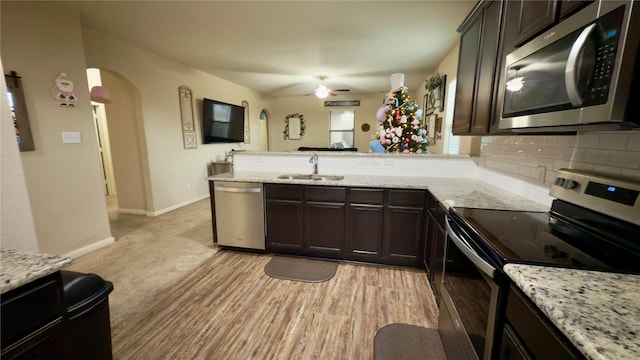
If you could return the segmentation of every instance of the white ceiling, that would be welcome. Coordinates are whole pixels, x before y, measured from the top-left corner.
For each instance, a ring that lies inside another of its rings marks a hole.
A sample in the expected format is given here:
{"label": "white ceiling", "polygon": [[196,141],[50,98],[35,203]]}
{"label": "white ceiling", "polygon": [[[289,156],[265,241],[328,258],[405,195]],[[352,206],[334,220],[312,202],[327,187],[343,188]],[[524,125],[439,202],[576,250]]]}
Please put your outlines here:
{"label": "white ceiling", "polygon": [[311,94],[320,81],[318,77],[326,77],[325,84],[330,88],[349,88],[353,94],[383,92],[389,89],[389,75],[396,72],[405,73],[405,84],[411,91],[424,86],[425,75],[433,71],[441,60],[456,44],[459,38],[456,29],[477,1],[241,1],[81,1],[68,4],[79,9],[83,26],[112,36],[121,40],[271,96],[294,96]]}

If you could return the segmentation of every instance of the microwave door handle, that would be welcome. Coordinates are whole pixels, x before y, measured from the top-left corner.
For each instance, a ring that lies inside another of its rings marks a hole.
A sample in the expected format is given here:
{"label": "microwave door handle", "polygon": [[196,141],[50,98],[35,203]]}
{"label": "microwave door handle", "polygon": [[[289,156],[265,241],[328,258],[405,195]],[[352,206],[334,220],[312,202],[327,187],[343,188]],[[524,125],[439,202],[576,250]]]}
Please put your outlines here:
{"label": "microwave door handle", "polygon": [[447,233],[451,239],[454,243],[473,264],[480,270],[488,276],[493,279],[496,268],[490,264],[483,259],[471,248],[467,242],[462,239],[454,232],[449,223],[448,215],[445,222],[445,224]]}
{"label": "microwave door handle", "polygon": [[577,106],[582,106],[583,100],[578,90],[577,77],[578,68],[577,70],[578,61],[585,45],[590,35],[596,27],[595,23],[588,26],[583,30],[574,43],[570,51],[565,70],[565,82],[569,98],[572,105]]}

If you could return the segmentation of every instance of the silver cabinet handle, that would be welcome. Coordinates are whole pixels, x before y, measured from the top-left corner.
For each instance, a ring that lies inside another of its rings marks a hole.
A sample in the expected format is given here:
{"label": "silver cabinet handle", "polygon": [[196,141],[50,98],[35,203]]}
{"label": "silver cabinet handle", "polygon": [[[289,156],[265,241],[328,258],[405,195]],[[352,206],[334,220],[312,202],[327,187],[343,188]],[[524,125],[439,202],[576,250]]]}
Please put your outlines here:
{"label": "silver cabinet handle", "polygon": [[235,193],[261,193],[262,189],[260,188],[239,188],[231,187],[217,186],[213,189],[216,191],[226,192]]}
{"label": "silver cabinet handle", "polygon": [[445,223],[446,229],[448,235],[454,243],[473,264],[479,269],[491,278],[494,279],[495,267],[490,264],[483,259],[470,247],[468,243],[456,235],[449,223],[450,220],[447,214]]}
{"label": "silver cabinet handle", "polygon": [[577,86],[578,79],[576,78],[578,69],[577,68],[578,60],[587,40],[591,33],[595,29],[596,25],[595,23],[586,27],[578,37],[572,47],[569,55],[565,69],[565,84],[567,89],[567,93],[573,106],[582,106],[583,100],[578,90]]}

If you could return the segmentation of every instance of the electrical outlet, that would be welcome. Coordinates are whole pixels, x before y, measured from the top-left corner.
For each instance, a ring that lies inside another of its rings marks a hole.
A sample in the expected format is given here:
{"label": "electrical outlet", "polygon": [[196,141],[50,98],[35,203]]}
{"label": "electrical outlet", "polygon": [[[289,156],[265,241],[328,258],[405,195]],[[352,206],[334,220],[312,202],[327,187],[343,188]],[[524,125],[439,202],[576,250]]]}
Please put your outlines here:
{"label": "electrical outlet", "polygon": [[192,187],[190,183],[186,184],[186,189],[187,191],[191,190],[191,186]]}

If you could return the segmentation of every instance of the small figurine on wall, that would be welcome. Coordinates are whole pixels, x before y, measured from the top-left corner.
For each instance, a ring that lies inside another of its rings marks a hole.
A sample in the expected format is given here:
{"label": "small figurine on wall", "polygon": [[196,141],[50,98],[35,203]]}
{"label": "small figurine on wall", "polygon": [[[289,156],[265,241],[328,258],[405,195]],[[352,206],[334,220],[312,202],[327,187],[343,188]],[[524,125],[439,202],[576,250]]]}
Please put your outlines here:
{"label": "small figurine on wall", "polygon": [[60,73],[54,81],[55,85],[51,93],[58,102],[59,106],[64,107],[75,107],[77,100],[77,92],[74,88],[74,84],[72,80],[64,73]]}

